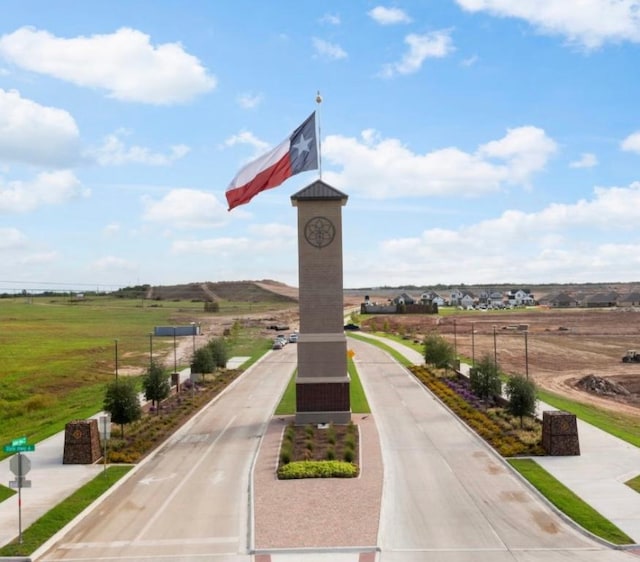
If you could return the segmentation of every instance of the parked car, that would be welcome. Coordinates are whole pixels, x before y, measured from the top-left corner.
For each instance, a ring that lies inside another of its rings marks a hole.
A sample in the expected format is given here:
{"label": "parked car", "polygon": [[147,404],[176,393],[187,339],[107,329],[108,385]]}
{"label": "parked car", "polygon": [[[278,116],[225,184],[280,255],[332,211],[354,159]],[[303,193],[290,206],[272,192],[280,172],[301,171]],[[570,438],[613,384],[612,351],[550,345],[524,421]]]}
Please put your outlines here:
{"label": "parked car", "polygon": [[360,326],[357,325],[352,323],[350,323],[345,325],[344,326],[344,330],[351,331],[356,331],[360,330]]}
{"label": "parked car", "polygon": [[280,350],[284,348],[284,344],[280,339],[276,339],[273,344],[272,347],[272,349],[276,350]]}
{"label": "parked car", "polygon": [[291,343],[297,343],[298,339],[298,334],[294,332],[289,335],[288,340]]}

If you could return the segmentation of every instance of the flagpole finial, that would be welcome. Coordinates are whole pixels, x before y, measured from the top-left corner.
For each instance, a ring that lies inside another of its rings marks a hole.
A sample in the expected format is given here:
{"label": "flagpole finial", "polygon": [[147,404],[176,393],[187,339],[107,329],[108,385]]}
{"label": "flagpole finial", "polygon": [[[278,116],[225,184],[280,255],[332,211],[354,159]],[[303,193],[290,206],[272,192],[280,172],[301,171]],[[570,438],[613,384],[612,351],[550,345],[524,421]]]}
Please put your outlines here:
{"label": "flagpole finial", "polygon": [[320,96],[320,91],[317,91],[317,94],[315,100],[317,104],[319,104],[323,102],[321,95]]}

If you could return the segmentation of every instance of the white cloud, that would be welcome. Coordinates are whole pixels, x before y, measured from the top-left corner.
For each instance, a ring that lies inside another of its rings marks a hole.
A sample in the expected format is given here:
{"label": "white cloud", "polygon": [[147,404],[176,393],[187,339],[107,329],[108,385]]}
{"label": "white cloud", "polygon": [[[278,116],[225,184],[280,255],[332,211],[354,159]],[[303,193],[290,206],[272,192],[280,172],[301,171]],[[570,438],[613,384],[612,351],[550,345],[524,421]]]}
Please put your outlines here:
{"label": "white cloud", "polygon": [[297,241],[297,229],[291,226],[277,223],[270,223],[266,224],[249,225],[249,232],[254,235],[263,239],[269,239],[282,242],[282,244],[291,240]]}
{"label": "white cloud", "polygon": [[118,223],[111,223],[109,224],[103,228],[103,233],[106,237],[110,238],[116,236],[121,230],[121,225]]}
{"label": "white cloud", "polygon": [[620,146],[622,150],[631,152],[640,153],[640,132],[634,132],[623,140]]}
{"label": "white cloud", "polygon": [[97,148],[88,150],[85,155],[91,159],[95,160],[100,166],[117,166],[129,164],[140,164],[154,166],[167,166],[180,159],[186,155],[191,149],[185,145],[178,145],[172,146],[168,154],[153,152],[149,149],[145,147],[137,146],[126,147],[117,134],[124,134],[122,132],[109,135],[104,139],[102,146]]}
{"label": "white cloud", "polygon": [[318,38],[313,38],[312,42],[317,55],[325,59],[336,60],[347,58],[347,52],[340,46]]}
{"label": "white cloud", "polygon": [[223,146],[228,147],[232,147],[238,145],[246,145],[251,146],[254,150],[254,156],[249,158],[250,160],[266,152],[271,148],[270,144],[257,138],[253,133],[246,131],[242,131],[234,135],[233,135],[224,141]]}
{"label": "white cloud", "polygon": [[339,15],[337,14],[332,14],[326,13],[328,14],[323,15],[320,20],[321,23],[326,23],[332,25],[340,25],[341,23],[341,19]]}
{"label": "white cloud", "polygon": [[465,152],[455,147],[447,147],[423,154],[416,154],[396,139],[385,139],[372,130],[364,131],[360,140],[336,135],[327,137],[323,145],[323,160],[341,168],[340,172],[324,171],[328,181],[339,188],[343,187],[352,192],[362,192],[367,198],[386,199],[406,197],[450,196],[453,192],[460,196],[470,196],[496,192],[508,184],[519,183],[526,185],[535,173],[543,169],[556,148],[556,143],[541,129],[530,126],[509,129],[501,139],[481,145],[474,153]]}
{"label": "white cloud", "polygon": [[569,42],[591,49],[597,48],[608,42],[616,43],[624,41],[640,43],[640,2],[636,0],[582,0],[578,3],[560,0],[456,0],[463,9],[472,12],[483,11],[501,17],[512,17],[525,20],[541,32],[550,35],[560,35],[566,37]]}
{"label": "white cloud", "polygon": [[508,181],[518,183],[526,183],[533,173],[544,168],[549,158],[557,149],[556,143],[541,129],[531,126],[526,126],[513,129],[509,129],[506,136],[499,140],[490,142],[480,147],[478,155],[485,157],[508,161],[509,173]]}
{"label": "white cloud", "polygon": [[[423,283],[450,282],[460,276],[460,263],[441,249],[453,247],[465,248],[465,270],[474,273],[464,281],[488,283],[507,280],[532,282],[609,280],[612,269],[616,270],[616,280],[635,280],[640,262],[640,244],[631,241],[622,243],[600,242],[604,233],[634,231],[640,219],[640,181],[625,187],[595,188],[591,200],[580,200],[572,204],[552,204],[538,212],[506,211],[499,218],[487,220],[455,230],[439,229],[426,230],[418,237],[390,239],[381,245],[379,257],[388,269],[403,278]],[[410,271],[415,263],[429,263],[429,270]],[[598,234],[590,239],[583,232],[597,229]],[[619,270],[621,261],[630,264],[626,271]],[[638,258],[621,260],[621,256],[638,256]]]}
{"label": "white cloud", "polygon": [[29,70],[58,78],[80,86],[107,90],[110,97],[124,101],[138,102],[161,105],[185,102],[216,87],[216,79],[208,73],[197,58],[187,53],[180,43],[169,43],[153,46],[148,35],[130,28],[122,28],[111,34],[84,36],[69,39],[56,37],[49,32],[23,27],[14,32],[0,37],[0,55],[14,64]]}
{"label": "white cloud", "polygon": [[469,57],[463,60],[462,59],[461,65],[465,67],[470,67],[474,65],[478,62],[479,58],[477,55],[473,55]]}
{"label": "white cloud", "polygon": [[31,211],[42,206],[59,204],[69,200],[81,197],[87,197],[90,193],[88,189],[83,188],[80,182],[71,171],[66,171],[43,172],[39,174],[31,181],[14,181],[4,184],[0,181],[0,213],[21,213]]}
{"label": "white cloud", "polygon": [[0,160],[8,163],[15,162],[43,166],[66,167],[77,158],[79,131],[74,119],[64,110],[43,106],[20,96],[19,92],[0,90]]}
{"label": "white cloud", "polygon": [[589,168],[594,167],[598,165],[598,161],[596,156],[591,153],[583,153],[580,159],[572,162],[568,165],[572,168]]}
{"label": "white cloud", "polygon": [[19,249],[26,247],[27,243],[27,237],[18,229],[10,227],[0,227],[0,251]]}
{"label": "white cloud", "polygon": [[261,94],[244,93],[237,96],[237,101],[239,105],[243,108],[248,109],[253,109],[257,107],[262,103],[263,99],[263,95]]}
{"label": "white cloud", "polygon": [[400,23],[409,23],[413,20],[401,9],[397,8],[389,8],[381,6],[377,6],[368,12],[368,14],[373,20],[382,25],[392,25]]}
{"label": "white cloud", "polygon": [[144,221],[155,222],[170,228],[181,229],[189,229],[219,227],[229,221],[226,205],[221,204],[213,194],[191,189],[173,189],[163,199],[156,201],[146,197],[143,201],[145,208],[143,216]]}
{"label": "white cloud", "polygon": [[449,30],[442,30],[421,35],[417,34],[411,34],[406,36],[404,42],[409,46],[409,50],[405,53],[399,62],[384,65],[380,75],[385,78],[390,78],[398,74],[402,75],[415,73],[419,71],[424,61],[428,58],[441,58],[446,56],[454,50]]}

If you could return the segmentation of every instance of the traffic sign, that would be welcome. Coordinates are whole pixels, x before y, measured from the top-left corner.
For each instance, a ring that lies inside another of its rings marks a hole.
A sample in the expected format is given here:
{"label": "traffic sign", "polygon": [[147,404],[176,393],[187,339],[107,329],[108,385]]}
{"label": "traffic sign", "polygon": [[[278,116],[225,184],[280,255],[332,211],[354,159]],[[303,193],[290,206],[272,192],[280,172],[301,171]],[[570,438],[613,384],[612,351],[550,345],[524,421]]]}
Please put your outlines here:
{"label": "traffic sign", "polygon": [[25,436],[21,436],[23,437],[17,438],[12,440],[11,445],[12,446],[17,446],[26,445],[27,443],[27,437]]}
{"label": "traffic sign", "polygon": [[11,472],[19,478],[25,476],[29,472],[31,468],[31,464],[30,460],[27,456],[22,454],[18,454],[10,459],[9,465]]}
{"label": "traffic sign", "polygon": [[24,445],[3,445],[3,452],[8,453],[31,452],[35,451],[35,444],[28,444]]}
{"label": "traffic sign", "polygon": [[32,483],[31,480],[27,480],[23,477],[21,478],[16,478],[16,480],[10,481],[9,482],[9,487],[13,489],[30,488]]}

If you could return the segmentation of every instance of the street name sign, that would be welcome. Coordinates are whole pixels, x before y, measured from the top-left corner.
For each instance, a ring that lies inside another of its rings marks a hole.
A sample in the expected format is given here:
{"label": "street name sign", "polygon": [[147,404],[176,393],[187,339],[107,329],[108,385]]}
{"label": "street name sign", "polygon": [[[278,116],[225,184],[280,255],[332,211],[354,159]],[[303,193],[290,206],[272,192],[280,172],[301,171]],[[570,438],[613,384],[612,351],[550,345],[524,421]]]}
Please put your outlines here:
{"label": "street name sign", "polygon": [[3,452],[8,453],[31,452],[35,451],[35,444],[14,445],[3,445]]}

